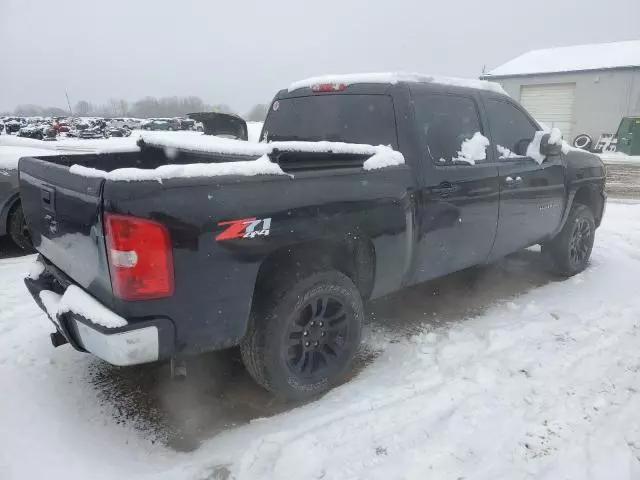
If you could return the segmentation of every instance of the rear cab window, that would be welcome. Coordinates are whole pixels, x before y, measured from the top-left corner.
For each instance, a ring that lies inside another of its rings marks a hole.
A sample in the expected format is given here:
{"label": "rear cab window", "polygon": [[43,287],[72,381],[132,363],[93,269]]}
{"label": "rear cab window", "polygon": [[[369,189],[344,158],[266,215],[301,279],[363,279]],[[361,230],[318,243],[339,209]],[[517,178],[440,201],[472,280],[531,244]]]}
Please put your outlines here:
{"label": "rear cab window", "polygon": [[475,99],[471,96],[455,94],[417,92],[412,95],[415,115],[418,131],[418,137],[422,139],[427,155],[427,160],[438,166],[455,165],[473,165],[487,160],[486,151],[489,141],[484,135],[478,108]]}
{"label": "rear cab window", "polygon": [[379,94],[318,94],[314,95],[276,99],[271,106],[266,118],[260,141],[324,141],[384,145],[397,149],[398,145],[393,101],[389,95]]}

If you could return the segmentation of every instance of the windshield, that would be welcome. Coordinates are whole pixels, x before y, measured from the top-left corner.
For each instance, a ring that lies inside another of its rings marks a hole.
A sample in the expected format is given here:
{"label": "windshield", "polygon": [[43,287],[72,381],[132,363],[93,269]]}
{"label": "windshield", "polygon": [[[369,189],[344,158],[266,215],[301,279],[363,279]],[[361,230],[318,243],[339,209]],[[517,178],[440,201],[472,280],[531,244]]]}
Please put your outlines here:
{"label": "windshield", "polygon": [[397,146],[394,110],[392,99],[384,95],[363,95],[328,94],[322,95],[282,99],[274,102],[267,116],[261,140],[272,141],[316,141],[320,140],[377,145]]}

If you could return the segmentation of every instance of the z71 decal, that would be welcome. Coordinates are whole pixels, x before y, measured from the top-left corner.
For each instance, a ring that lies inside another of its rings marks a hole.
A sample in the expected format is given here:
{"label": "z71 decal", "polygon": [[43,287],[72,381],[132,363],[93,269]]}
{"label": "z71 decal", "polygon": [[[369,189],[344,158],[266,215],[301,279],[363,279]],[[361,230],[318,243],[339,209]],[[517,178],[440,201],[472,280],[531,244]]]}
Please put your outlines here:
{"label": "z71 decal", "polygon": [[271,223],[271,218],[258,219],[254,218],[244,218],[246,219],[231,220],[218,223],[218,226],[226,227],[221,233],[216,236],[216,241],[244,238],[254,238],[257,236],[269,236]]}

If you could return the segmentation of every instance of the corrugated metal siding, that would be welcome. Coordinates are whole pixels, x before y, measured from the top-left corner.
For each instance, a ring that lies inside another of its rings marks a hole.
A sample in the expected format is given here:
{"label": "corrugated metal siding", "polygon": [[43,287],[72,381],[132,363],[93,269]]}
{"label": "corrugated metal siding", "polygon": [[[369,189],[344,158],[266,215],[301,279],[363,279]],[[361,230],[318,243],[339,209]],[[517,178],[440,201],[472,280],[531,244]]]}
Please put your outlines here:
{"label": "corrugated metal siding", "polygon": [[535,118],[540,122],[552,127],[556,127],[561,130],[565,138],[570,138],[572,130],[575,91],[576,83],[557,83],[555,84],[521,85],[520,93],[520,102],[531,114]]}

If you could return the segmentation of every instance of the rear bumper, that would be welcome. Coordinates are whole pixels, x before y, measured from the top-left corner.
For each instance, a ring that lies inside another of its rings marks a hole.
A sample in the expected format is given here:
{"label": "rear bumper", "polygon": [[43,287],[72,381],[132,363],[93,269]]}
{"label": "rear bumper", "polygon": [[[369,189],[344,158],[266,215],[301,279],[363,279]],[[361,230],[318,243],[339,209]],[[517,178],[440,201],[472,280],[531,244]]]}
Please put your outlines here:
{"label": "rear bumper", "polygon": [[46,265],[38,259],[40,266],[35,268],[32,273],[25,278],[25,284],[36,302],[53,323],[57,330],[76,350],[90,353],[113,365],[122,366],[154,362],[170,356],[173,351],[175,334],[173,324],[169,319],[157,318],[130,322],[111,311],[77,286],[72,285],[62,291]]}

